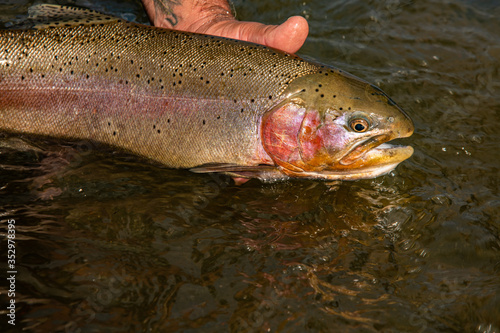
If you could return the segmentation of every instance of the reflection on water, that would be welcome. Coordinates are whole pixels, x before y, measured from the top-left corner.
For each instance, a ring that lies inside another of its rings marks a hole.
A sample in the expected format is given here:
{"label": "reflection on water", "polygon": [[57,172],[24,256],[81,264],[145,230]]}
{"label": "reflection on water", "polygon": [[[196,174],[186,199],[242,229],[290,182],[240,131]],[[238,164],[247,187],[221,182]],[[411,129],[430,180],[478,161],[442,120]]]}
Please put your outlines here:
{"label": "reflection on water", "polygon": [[[311,35],[301,53],[321,61],[335,64],[382,87],[412,114],[417,132],[406,141],[415,147],[415,155],[390,175],[371,180],[335,184],[307,181],[264,184],[254,180],[238,188],[225,177],[192,174],[182,170],[165,170],[132,157],[108,151],[87,142],[65,143],[21,141],[17,138],[2,138],[0,148],[0,215],[4,235],[10,218],[16,220],[17,278],[16,283],[17,327],[9,326],[2,307],[1,330],[44,332],[219,331],[252,332],[500,332],[500,306],[499,165],[497,125],[500,121],[499,78],[500,47],[498,9],[494,1],[377,1],[287,1],[291,5],[256,0],[235,2],[240,19],[277,23],[289,15],[303,13],[311,22]],[[123,4],[112,0],[75,2],[145,22],[144,14],[134,0]],[[2,6],[2,22],[26,12],[29,1],[11,1]],[[1,303],[8,300],[2,283]],[[6,247],[2,244],[2,257],[6,259]]]}

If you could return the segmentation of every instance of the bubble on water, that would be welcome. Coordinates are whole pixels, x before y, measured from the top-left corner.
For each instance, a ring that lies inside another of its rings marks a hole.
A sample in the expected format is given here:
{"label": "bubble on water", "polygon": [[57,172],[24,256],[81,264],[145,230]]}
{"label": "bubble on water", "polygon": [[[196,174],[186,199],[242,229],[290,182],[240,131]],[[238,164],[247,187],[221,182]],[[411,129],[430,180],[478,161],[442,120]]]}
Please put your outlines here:
{"label": "bubble on water", "polygon": [[500,332],[500,329],[492,324],[480,324],[477,328],[476,332],[481,333],[495,333]]}
{"label": "bubble on water", "polygon": [[438,194],[440,195],[436,195],[431,198],[432,202],[436,203],[434,204],[445,205],[449,205],[451,204],[451,200],[446,195]]}
{"label": "bubble on water", "polygon": [[306,265],[298,264],[294,266],[293,269],[299,271],[305,271],[307,270],[305,266]]}
{"label": "bubble on water", "polygon": [[124,14],[120,14],[121,18],[122,18],[128,21],[135,21],[137,20],[137,16],[135,14],[131,13],[122,13]]}
{"label": "bubble on water", "polygon": [[256,249],[255,248],[249,245],[247,245],[243,248],[248,252],[252,252]]}
{"label": "bubble on water", "polygon": [[480,135],[472,135],[470,138],[471,141],[475,143],[482,143],[484,141],[482,136]]}
{"label": "bubble on water", "polygon": [[466,155],[471,156],[471,154],[468,150],[467,151],[465,147],[461,147],[463,151],[464,151]]}

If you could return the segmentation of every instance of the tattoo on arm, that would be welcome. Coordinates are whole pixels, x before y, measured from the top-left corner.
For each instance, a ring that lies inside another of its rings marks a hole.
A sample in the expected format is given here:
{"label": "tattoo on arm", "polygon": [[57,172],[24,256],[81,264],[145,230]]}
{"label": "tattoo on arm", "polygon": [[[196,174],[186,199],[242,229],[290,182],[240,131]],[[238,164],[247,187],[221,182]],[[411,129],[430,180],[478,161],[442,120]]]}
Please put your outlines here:
{"label": "tattoo on arm", "polygon": [[177,6],[181,6],[182,4],[182,0],[153,0],[154,2],[155,10],[157,14],[157,16],[160,11],[166,15],[166,20],[174,27],[178,24],[179,20],[179,19],[178,15],[174,13],[174,8]]}

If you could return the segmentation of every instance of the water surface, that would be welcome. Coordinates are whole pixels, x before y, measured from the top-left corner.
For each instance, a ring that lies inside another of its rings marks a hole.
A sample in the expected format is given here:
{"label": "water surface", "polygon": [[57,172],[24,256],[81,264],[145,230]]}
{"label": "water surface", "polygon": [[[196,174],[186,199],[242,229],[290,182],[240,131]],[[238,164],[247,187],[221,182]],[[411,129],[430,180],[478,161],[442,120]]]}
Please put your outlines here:
{"label": "water surface", "polygon": [[[105,149],[86,142],[63,143],[51,141],[36,142],[37,150],[29,149],[16,137],[9,137],[9,147],[0,146],[0,217],[3,236],[9,219],[15,219],[17,235],[16,326],[7,325],[6,308],[2,305],[1,331],[64,332],[412,332],[500,332],[500,199],[499,195],[500,53],[500,7],[496,0],[350,1],[312,0],[311,1],[234,1],[238,18],[276,24],[293,14],[304,15],[310,22],[311,34],[299,54],[344,69],[380,86],[410,114],[416,125],[415,134],[404,142],[415,147],[415,155],[390,174],[376,179],[329,185],[318,181],[297,181],[263,184],[255,180],[237,187],[227,178],[159,168],[138,158]],[[145,23],[147,19],[138,1],[66,1]],[[10,0],[0,4],[0,20],[4,24],[23,17],[32,1]],[[1,270],[6,273],[6,243],[2,237]],[[1,283],[1,303],[7,305],[6,284]]]}

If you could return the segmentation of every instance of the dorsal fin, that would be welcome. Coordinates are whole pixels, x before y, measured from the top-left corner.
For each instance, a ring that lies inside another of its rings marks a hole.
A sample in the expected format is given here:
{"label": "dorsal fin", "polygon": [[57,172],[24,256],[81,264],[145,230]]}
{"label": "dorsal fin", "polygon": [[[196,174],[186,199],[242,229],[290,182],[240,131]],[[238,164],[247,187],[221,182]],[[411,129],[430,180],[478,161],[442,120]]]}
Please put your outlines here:
{"label": "dorsal fin", "polygon": [[30,28],[41,29],[57,26],[71,26],[108,23],[112,22],[121,21],[121,19],[117,17],[100,13],[96,11],[88,9],[68,6],[42,4],[30,7],[28,11],[30,18]]}

